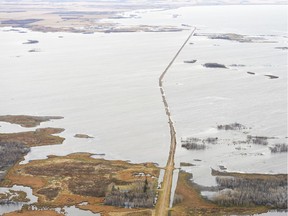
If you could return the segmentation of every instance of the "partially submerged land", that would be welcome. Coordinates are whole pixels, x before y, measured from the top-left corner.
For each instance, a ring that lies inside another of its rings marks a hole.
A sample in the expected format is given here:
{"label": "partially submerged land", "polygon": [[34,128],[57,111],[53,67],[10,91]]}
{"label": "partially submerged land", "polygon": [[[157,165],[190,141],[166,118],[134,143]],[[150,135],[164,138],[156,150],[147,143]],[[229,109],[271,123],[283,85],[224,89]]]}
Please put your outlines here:
{"label": "partially submerged land", "polygon": [[[193,137],[182,138],[181,141],[181,147],[185,148],[188,150],[204,150],[210,146],[208,145],[223,144],[239,144],[241,145],[250,144],[266,146],[268,147],[271,153],[280,153],[287,152],[288,147],[287,143],[285,143],[277,142],[272,145],[269,140],[276,140],[279,138],[275,137],[270,137],[250,135],[244,135],[248,133],[251,128],[249,128],[239,123],[235,122],[236,123],[227,124],[223,124],[217,125],[217,129],[220,131],[233,131],[243,133],[243,139],[233,140],[232,138],[231,140],[226,138],[224,139],[219,138],[221,137],[207,137],[203,138]],[[235,147],[236,150],[240,150],[244,148],[239,147]]]}
{"label": "partially submerged land", "polygon": [[86,134],[75,134],[74,137],[79,138],[88,138],[86,139],[90,138],[94,138],[93,137]]}
{"label": "partially submerged land", "polygon": [[66,139],[64,138],[59,136],[55,136],[52,134],[57,134],[62,132],[65,130],[61,128],[40,128],[33,131],[14,133],[0,133],[0,142],[13,143],[21,143],[29,147],[40,146],[57,144],[61,144]]}
{"label": "partially submerged land", "polygon": [[[262,0],[252,2],[248,1],[226,1],[213,0],[208,2],[204,0],[192,1],[188,2],[183,0],[169,2],[161,0],[156,2],[147,0],[140,0],[136,2],[131,0],[123,1],[101,1],[97,2],[89,1],[55,1],[51,2],[50,0],[44,1],[40,3],[33,1],[19,2],[15,0],[7,2],[5,1],[1,2],[0,19],[0,27],[10,26],[17,28],[26,28],[34,31],[49,32],[71,32],[89,34],[96,32],[112,33],[113,32],[137,32],[141,31],[150,32],[170,32],[186,30],[191,25],[184,24],[176,26],[164,25],[143,25],[139,24],[127,26],[119,24],[118,19],[136,19],[141,18],[141,13],[131,14],[124,14],[128,12],[140,10],[166,10],[189,6],[222,4],[227,5],[236,4],[272,4],[274,3],[283,4],[282,0],[260,1]],[[249,42],[255,39],[241,37],[229,34],[224,36],[214,36],[221,39],[235,39],[241,42]],[[173,14],[173,18],[177,18],[179,14]],[[24,31],[19,31],[19,33],[27,33]]]}
{"label": "partially submerged land", "polygon": [[174,206],[171,211],[171,215],[179,216],[196,215],[205,215],[209,216],[218,215],[228,215],[232,214],[243,215],[250,215],[258,213],[263,213],[275,208],[287,209],[287,196],[286,192],[287,188],[287,174],[280,175],[252,174],[246,174],[212,171],[212,174],[218,176],[218,181],[217,179],[218,186],[209,188],[205,187],[205,191],[210,190],[215,192],[215,195],[210,200],[203,198],[200,194],[203,188],[192,181],[193,177],[192,175],[180,170],[174,199]]}
{"label": "partially submerged land", "polygon": [[[107,33],[118,32],[136,32],[140,31],[151,32],[171,32],[184,30],[185,28],[178,26],[162,25],[164,26],[150,25],[145,25],[125,26],[118,23],[117,20],[130,18],[131,19],[136,19],[140,17],[140,14],[128,15],[124,14],[133,10],[148,9],[168,9],[191,5],[190,3],[184,2],[175,2],[174,4],[170,4],[164,1],[154,2],[152,3],[145,0],[135,2],[131,1],[91,2],[79,1],[72,4],[68,2],[53,2],[53,5],[48,1],[44,1],[40,4],[32,1],[19,4],[17,1],[3,2],[1,4],[0,17],[0,27],[9,26],[17,28],[26,28],[34,31],[49,32],[71,32],[89,34],[96,32],[103,32]],[[23,31],[18,33],[24,33]]]}
{"label": "partially submerged land", "polygon": [[[144,207],[153,207],[158,181],[159,169],[153,163],[133,164],[123,161],[110,161],[102,159],[97,159],[90,157],[93,155],[86,153],[78,153],[62,157],[54,156],[49,156],[49,158],[44,160],[36,160],[23,165],[17,164],[10,170],[5,179],[1,184],[3,186],[22,185],[31,187],[35,196],[39,197],[38,202],[34,204],[37,208],[48,207],[61,207],[75,205],[79,208],[89,210],[96,213],[100,213],[107,216],[109,212],[132,212],[136,210],[124,208],[125,207],[139,208]],[[84,205],[78,205],[84,202],[88,203]],[[145,175],[137,175],[142,172]]]}
{"label": "partially submerged land", "polygon": [[[123,161],[112,161],[93,158],[93,155],[86,153],[78,153],[65,156],[51,156],[47,159],[43,160],[32,161],[24,165],[16,164],[9,172],[5,180],[0,184],[8,186],[19,184],[31,187],[35,195],[40,199],[33,205],[23,207],[22,211],[6,214],[11,215],[35,215],[40,214],[39,209],[42,215],[59,215],[52,208],[75,205],[79,208],[101,213],[101,215],[153,215],[155,203],[157,199],[157,192],[156,187],[159,170],[153,163],[133,164]],[[15,18],[4,21],[2,25],[10,25],[40,31],[66,31],[86,33],[92,33],[96,31],[106,32],[161,31],[181,31],[181,28],[170,27],[148,26],[141,25],[127,28],[107,22],[102,24],[99,20],[108,19],[121,19],[126,17],[117,14],[122,10],[120,6],[115,13],[89,11],[84,10],[59,12],[45,15],[38,13],[45,18],[32,20],[27,19],[23,20]],[[260,207],[246,206],[237,207],[239,202],[234,200],[231,206],[227,207],[227,198],[230,202],[229,194],[220,199],[209,201],[204,199],[200,194],[201,187],[191,182],[191,175],[180,171],[175,198],[175,206],[172,210],[171,215],[200,215],[249,214],[263,212],[275,207],[269,205],[262,207],[268,203],[259,203]],[[21,150],[18,156],[10,162],[9,167],[21,160],[28,151],[30,146],[57,144],[64,138],[55,138],[54,134],[63,129],[48,128],[27,132],[12,134],[8,137],[2,136],[9,141],[4,144],[15,143]],[[259,37],[255,39],[234,35],[210,39],[222,39],[241,42],[258,42]],[[30,120],[34,123],[22,123],[21,126],[34,127],[40,124],[46,117],[28,117],[25,121]],[[206,149],[206,144],[218,144],[220,140],[215,137],[209,137],[192,141],[201,143]],[[251,144],[267,145],[269,138],[253,136],[248,138]],[[218,180],[219,188],[229,187],[233,186],[232,190],[238,192],[234,180],[224,181]],[[272,153],[278,153],[287,151],[287,145],[277,144],[273,147],[269,147]],[[234,130],[232,125],[222,125],[220,130]],[[17,15],[31,16],[27,11],[18,11]],[[75,137],[82,138],[92,138],[88,135],[76,134]],[[49,16],[56,16],[57,23],[52,24]],[[181,167],[194,166],[194,164],[182,162]],[[5,120],[7,122],[20,124],[21,120],[16,121],[14,116],[14,120],[9,121]],[[236,64],[229,67],[244,67]],[[196,63],[195,59],[185,63]],[[167,103],[166,112],[170,114]],[[226,68],[225,64],[219,67]],[[229,176],[235,178],[230,172]],[[215,65],[210,65],[212,69]],[[48,208],[52,210],[42,210]]]}
{"label": "partially submerged land", "polygon": [[10,189],[8,192],[4,193],[0,193],[0,205],[3,204],[15,204],[19,202],[28,202],[30,201],[28,197],[27,199],[27,195],[26,193],[22,191],[18,191],[12,190]]}
{"label": "partially submerged land", "polygon": [[[219,169],[211,169],[211,175],[214,176],[217,186],[202,186],[193,182],[193,175],[184,171],[180,171],[174,199],[175,206],[172,210],[172,215],[228,215],[232,214],[243,215],[265,212],[274,209],[287,210],[287,174],[263,174],[231,172],[226,172],[227,168],[222,165],[218,165]],[[236,122],[229,124],[220,124],[216,126],[217,130],[222,133],[229,133],[231,132],[240,134],[245,139],[230,139],[218,137],[202,137],[204,138],[194,137],[182,138],[182,147],[188,150],[204,150],[214,145],[234,145],[236,150],[245,150],[247,146],[256,145],[266,146],[270,150],[271,154],[282,153],[287,152],[288,147],[286,143],[279,143],[278,137],[272,137],[249,135],[251,128]],[[207,192],[211,194],[206,198],[201,195],[201,192]]]}
{"label": "partially submerged land", "polygon": [[23,127],[35,127],[39,125],[43,122],[46,122],[52,120],[56,120],[64,118],[60,116],[37,116],[19,115],[6,115],[4,116],[0,116],[0,122],[7,122],[13,124],[17,124]]}
{"label": "partially submerged land", "polygon": [[275,43],[275,41],[270,41],[262,37],[258,36],[250,36],[238,34],[232,33],[204,33],[200,34],[201,33],[194,35],[196,36],[205,36],[209,38],[210,39],[226,40],[238,42],[243,43]]}
{"label": "partially submerged land", "polygon": [[[40,210],[42,215],[62,215],[52,210],[46,211],[42,211],[44,208],[52,208],[76,205],[79,208],[97,213],[101,212],[101,215],[107,215],[113,212],[122,212],[122,215],[135,215],[135,210],[141,215],[152,215],[152,210],[156,201],[156,191],[158,183],[159,170],[154,163],[133,164],[123,161],[111,161],[93,158],[91,154],[87,153],[79,153],[61,157],[55,156],[51,156],[47,159],[29,162],[28,164],[20,165],[19,163],[30,150],[30,147],[57,144],[61,144],[65,139],[51,134],[62,132],[65,129],[53,128],[41,128],[34,131],[15,133],[10,133],[0,134],[0,151],[1,173],[0,185],[8,187],[16,185],[28,186],[32,188],[34,194],[39,198],[37,203],[33,204],[33,210],[31,205],[23,206],[22,210],[18,212],[13,212],[6,215],[35,215]],[[8,122],[15,123],[25,126],[35,126],[49,119],[48,117],[24,116],[9,116],[2,119]],[[0,203],[4,204],[22,202],[27,202],[26,196],[26,192],[12,191],[0,195]],[[75,134],[81,138],[90,138],[90,136],[83,134]],[[88,202],[84,206],[82,202]]]}
{"label": "partially submerged land", "polygon": [[[53,135],[64,131],[64,129],[58,128],[40,128],[33,131],[14,133],[0,133],[0,181],[5,175],[7,170],[16,163],[23,159],[25,155],[30,152],[30,147],[49,145],[60,144],[65,140],[63,137]],[[42,122],[47,121],[51,119],[51,117],[21,116],[1,116],[1,121],[9,122],[14,124],[18,124],[24,127],[30,127],[38,125]],[[54,119],[58,119],[63,117],[52,117]]]}

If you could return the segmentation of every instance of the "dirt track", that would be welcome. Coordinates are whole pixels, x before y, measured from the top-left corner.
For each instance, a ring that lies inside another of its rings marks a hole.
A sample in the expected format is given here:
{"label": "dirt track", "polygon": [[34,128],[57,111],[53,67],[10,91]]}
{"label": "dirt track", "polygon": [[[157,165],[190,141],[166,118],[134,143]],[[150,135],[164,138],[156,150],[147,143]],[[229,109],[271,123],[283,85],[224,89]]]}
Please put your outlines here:
{"label": "dirt track", "polygon": [[163,80],[167,72],[174,62],[180,53],[194,33],[196,29],[195,27],[178,51],[174,57],[164,71],[159,78],[159,86],[161,94],[165,109],[166,114],[168,118],[168,124],[169,122],[171,140],[169,156],[166,164],[164,176],[156,207],[156,216],[167,216],[168,214],[169,207],[170,201],[171,190],[173,178],[174,164],[174,158],[176,147],[177,142],[176,141],[176,131],[173,122],[171,118],[171,114],[169,108],[165,95],[165,92],[163,86]]}

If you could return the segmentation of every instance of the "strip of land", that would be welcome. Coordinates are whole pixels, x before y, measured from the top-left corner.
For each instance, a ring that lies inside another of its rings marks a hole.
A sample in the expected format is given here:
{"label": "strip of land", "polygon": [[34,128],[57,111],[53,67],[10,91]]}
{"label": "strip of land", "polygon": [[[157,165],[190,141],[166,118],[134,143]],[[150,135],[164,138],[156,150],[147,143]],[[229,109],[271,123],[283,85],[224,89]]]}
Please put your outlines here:
{"label": "strip of land", "polygon": [[170,202],[171,189],[173,180],[174,162],[174,158],[176,147],[177,142],[176,141],[176,131],[172,120],[171,117],[168,104],[165,96],[165,92],[163,86],[163,80],[167,72],[174,62],[180,53],[194,33],[196,29],[197,28],[194,28],[176,54],[164,71],[159,78],[159,85],[161,94],[169,124],[171,140],[170,149],[169,155],[165,169],[164,177],[163,179],[161,191],[160,190],[159,196],[156,207],[156,214],[157,216],[168,215],[168,211]]}

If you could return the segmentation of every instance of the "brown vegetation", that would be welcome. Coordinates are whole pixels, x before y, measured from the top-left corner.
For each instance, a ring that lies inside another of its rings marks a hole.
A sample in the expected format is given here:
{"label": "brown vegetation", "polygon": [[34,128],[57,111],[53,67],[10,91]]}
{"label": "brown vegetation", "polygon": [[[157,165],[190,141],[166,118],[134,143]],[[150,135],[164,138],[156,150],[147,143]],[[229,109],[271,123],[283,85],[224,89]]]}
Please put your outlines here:
{"label": "brown vegetation", "polygon": [[[237,214],[238,215],[251,215],[253,214],[267,212],[270,207],[266,206],[248,207],[250,206],[239,206],[239,207],[235,205],[225,206],[216,205],[216,204],[203,198],[200,194],[200,189],[199,185],[194,184],[191,180],[192,175],[181,170],[179,173],[177,185],[175,195],[174,205],[171,211],[171,216],[187,216],[189,215],[194,216],[203,215],[208,216]],[[261,179],[266,179],[271,177],[268,175],[256,174],[256,177],[254,174],[238,174],[240,175],[246,175],[248,179],[253,179],[258,177]],[[285,180],[285,175],[279,175],[276,177],[276,175],[271,178],[282,176]],[[218,171],[218,174],[223,173],[227,173]],[[236,173],[232,173],[232,175],[239,175]],[[286,177],[287,180],[287,174]]]}
{"label": "brown vegetation", "polygon": [[17,124],[22,126],[23,127],[35,127],[39,125],[43,122],[49,121],[53,119],[61,119],[64,117],[56,116],[36,116],[18,115],[7,115],[3,116],[0,116],[0,121],[7,122],[13,124]]}
{"label": "brown vegetation", "polygon": [[27,198],[27,196],[26,192],[22,191],[18,191],[12,190],[10,189],[8,192],[4,193],[0,193],[0,205],[3,204],[8,204],[20,202],[27,202],[31,201]]}
{"label": "brown vegetation", "polygon": [[39,210],[24,211],[20,210],[20,211],[13,212],[5,214],[3,215],[6,216],[35,216],[39,215],[44,216],[65,216],[62,214],[60,214],[52,210],[45,210],[37,211]]}
{"label": "brown vegetation", "polygon": [[[107,212],[120,211],[130,212],[130,210],[103,205],[105,201],[105,197],[111,200],[111,195],[116,195],[111,191],[116,190],[121,194],[132,194],[139,198],[143,201],[147,198],[146,194],[153,193],[153,201],[158,178],[153,178],[153,176],[158,177],[159,173],[159,169],[152,163],[132,164],[122,161],[110,161],[102,159],[95,159],[90,157],[90,154],[81,153],[60,157],[54,156],[44,160],[31,161],[30,163],[22,165],[15,165],[8,173],[5,180],[1,184],[7,186],[15,184],[27,186],[33,188],[33,194],[39,197],[37,206],[51,206],[58,207],[70,205],[76,205],[83,202],[87,202],[87,205],[79,205],[78,207],[82,209],[88,209],[94,212],[101,212],[105,216]],[[134,173],[145,173],[147,176],[135,176]],[[141,205],[137,204],[138,207],[151,207],[149,206]],[[142,188],[136,186],[140,185],[146,186]],[[117,199],[122,196],[116,194]],[[117,203],[116,206],[123,206]],[[136,201],[138,200],[134,200],[134,208]],[[106,202],[110,205],[114,204]],[[141,189],[141,192],[136,190]]]}
{"label": "brown vegetation", "polygon": [[79,138],[92,138],[94,137],[84,134],[75,134],[74,137]]}
{"label": "brown vegetation", "polygon": [[147,208],[151,208],[153,207],[155,203],[154,201],[156,193],[155,192],[155,186],[156,186],[155,182],[148,182],[147,178],[146,177],[145,181],[141,180],[137,182],[135,182],[131,188],[132,189],[126,190],[121,190],[113,185],[111,191],[108,192],[105,197],[105,203],[106,205],[110,205],[128,208],[137,208],[142,207]]}
{"label": "brown vegetation", "polygon": [[242,173],[234,172],[220,171],[212,169],[211,170],[211,174],[214,176],[225,176],[236,177],[240,177],[248,179],[264,179],[264,180],[268,178],[271,179],[276,179],[274,180],[280,179],[288,181],[287,180],[287,174],[267,174],[249,173]]}
{"label": "brown vegetation", "polygon": [[180,162],[180,166],[182,167],[187,166],[197,166],[195,164],[184,162]]}
{"label": "brown vegetation", "polygon": [[58,128],[39,128],[41,129],[37,129],[34,131],[25,132],[13,133],[0,133],[0,142],[19,143],[25,144],[25,145],[30,147],[39,146],[49,145],[58,144],[62,144],[65,139],[61,137],[57,136],[53,136],[52,134],[55,134],[60,133],[64,131],[64,129]]}
{"label": "brown vegetation", "polygon": [[194,215],[199,215],[202,213],[204,213],[203,210],[209,211],[212,209],[217,208],[217,206],[204,200],[200,195],[198,190],[194,187],[192,185],[190,181],[192,177],[192,175],[183,171],[180,171],[179,173],[177,185],[175,193],[174,206],[171,213],[172,216],[180,216],[193,215],[188,212],[192,211],[195,213]]}

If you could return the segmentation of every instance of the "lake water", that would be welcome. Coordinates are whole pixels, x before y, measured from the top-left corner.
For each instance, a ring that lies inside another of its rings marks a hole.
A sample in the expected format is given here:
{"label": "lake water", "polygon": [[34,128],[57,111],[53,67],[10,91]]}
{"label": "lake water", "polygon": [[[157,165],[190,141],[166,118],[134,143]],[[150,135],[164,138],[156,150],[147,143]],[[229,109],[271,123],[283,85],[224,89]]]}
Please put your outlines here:
{"label": "lake water", "polygon": [[[18,33],[3,27],[0,31],[0,58],[1,114],[54,115],[64,116],[64,119],[43,123],[40,127],[62,127],[66,130],[60,135],[66,138],[64,144],[44,147],[34,147],[25,158],[25,162],[36,159],[42,159],[51,154],[64,155],[75,152],[105,153],[105,159],[119,159],[134,162],[153,161],[164,167],[168,156],[170,143],[169,130],[158,86],[158,78],[189,34],[189,30],[180,32],[128,33],[107,34],[97,33],[89,35],[70,33],[44,33],[36,32]],[[198,6],[164,11],[133,11],[142,18],[115,20],[123,25],[147,24],[180,26],[186,24],[198,27],[197,33],[236,33],[251,36],[263,36],[269,43],[241,43],[233,41],[209,39],[205,36],[194,36],[183,50],[169,71],[164,81],[164,86],[177,133],[176,167],[182,162],[194,163],[195,167],[184,169],[193,174],[193,180],[199,184],[208,185],[216,184],[210,174],[210,167],[217,168],[220,164],[232,171],[274,173],[287,173],[287,153],[272,155],[267,146],[244,146],[246,150],[237,151],[234,146],[226,143],[210,146],[206,151],[189,151],[181,147],[181,137],[204,137],[215,136],[225,139],[244,139],[246,134],[234,132],[224,133],[216,130],[216,125],[237,122],[251,128],[248,134],[280,138],[279,142],[287,142],[287,75],[287,51],[274,48],[288,46],[287,23],[287,6]],[[206,62],[215,62],[227,65],[242,64],[246,67],[231,67],[227,69],[212,69],[201,67]],[[15,125],[0,123],[0,132],[17,132],[27,130]],[[92,135],[95,139],[78,139],[73,137],[77,132]],[[39,40],[39,44],[22,44],[29,39]],[[183,60],[197,59],[196,64],[184,64]],[[279,79],[269,79],[263,75],[277,75]],[[41,52],[27,52],[36,48]],[[254,72],[255,76],[247,74],[248,71]],[[179,14],[178,18],[173,18],[173,14]],[[272,140],[270,146],[279,141]],[[202,160],[195,163],[195,158]]]}

